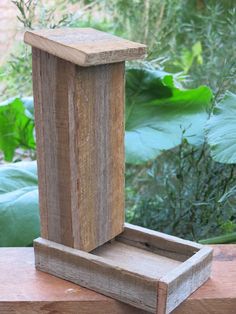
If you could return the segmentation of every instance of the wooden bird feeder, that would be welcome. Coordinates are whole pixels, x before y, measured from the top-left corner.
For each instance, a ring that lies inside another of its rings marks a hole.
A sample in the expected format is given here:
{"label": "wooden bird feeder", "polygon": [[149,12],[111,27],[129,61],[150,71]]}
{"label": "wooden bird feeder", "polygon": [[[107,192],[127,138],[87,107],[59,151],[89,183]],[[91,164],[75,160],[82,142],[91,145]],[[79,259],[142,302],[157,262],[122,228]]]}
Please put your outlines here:
{"label": "wooden bird feeder", "polygon": [[35,258],[36,268],[40,270],[68,280],[152,313],[164,314],[169,313],[209,278],[212,255],[212,249],[201,245],[132,225],[125,224],[124,219],[124,88],[125,60],[144,58],[146,50],[144,45],[119,38],[93,29],[62,29],[31,31],[25,33],[25,42],[32,46],[33,64],[33,80],[39,184],[39,194],[41,225],[41,237],[34,241]]}

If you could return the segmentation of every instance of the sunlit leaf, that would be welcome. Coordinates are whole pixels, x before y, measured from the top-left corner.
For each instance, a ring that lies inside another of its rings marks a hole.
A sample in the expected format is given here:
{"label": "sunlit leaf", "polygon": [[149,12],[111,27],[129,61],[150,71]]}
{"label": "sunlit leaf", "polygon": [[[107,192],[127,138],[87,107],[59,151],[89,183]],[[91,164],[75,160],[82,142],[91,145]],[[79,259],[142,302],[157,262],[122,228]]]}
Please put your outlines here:
{"label": "sunlit leaf", "polygon": [[208,116],[207,111],[210,106],[212,95],[211,90],[203,85],[198,88],[186,90],[175,87],[174,80],[170,75],[163,76],[161,72],[143,69],[128,70],[127,76],[126,91],[126,132],[125,136],[126,154],[126,162],[137,164],[153,159],[164,150],[170,149],[180,144],[184,137],[190,143],[194,145],[198,145],[202,143],[204,139],[204,126]]}
{"label": "sunlit leaf", "polygon": [[236,119],[235,121],[236,113],[236,95],[228,91],[225,96],[216,106],[207,124],[206,131],[207,129],[207,138],[209,145],[210,143],[212,157],[214,160],[223,163],[236,163]]}
{"label": "sunlit leaf", "polygon": [[29,99],[27,105],[29,109],[26,109],[22,100],[18,98],[14,99],[10,99],[0,104],[0,150],[3,151],[5,160],[10,161],[13,159],[16,148],[35,149],[34,128],[34,124],[30,110]]}

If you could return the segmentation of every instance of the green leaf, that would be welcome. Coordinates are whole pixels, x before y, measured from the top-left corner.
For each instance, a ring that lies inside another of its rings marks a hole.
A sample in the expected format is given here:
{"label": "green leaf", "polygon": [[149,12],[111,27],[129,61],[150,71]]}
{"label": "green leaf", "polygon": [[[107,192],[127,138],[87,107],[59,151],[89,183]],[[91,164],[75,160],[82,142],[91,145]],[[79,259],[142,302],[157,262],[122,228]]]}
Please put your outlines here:
{"label": "green leaf", "polygon": [[194,59],[194,55],[193,51],[190,51],[186,49],[184,50],[183,51],[181,57],[181,61],[182,67],[184,71],[184,73],[188,73],[193,63]]}
{"label": "green leaf", "polygon": [[[14,156],[15,149],[20,147],[26,149],[35,149],[34,130],[34,123],[32,117],[30,117],[30,113],[29,109],[25,110],[24,102],[18,98],[14,99],[10,99],[0,104],[0,150],[3,150],[5,161],[11,161]],[[29,102],[27,105],[29,106]]]}
{"label": "green leaf", "polygon": [[199,64],[202,65],[203,63],[202,50],[202,46],[200,41],[198,41],[193,45],[191,50],[189,50],[186,48],[183,49],[181,53],[180,51],[180,58],[174,62],[174,66],[175,65],[184,71],[185,74],[187,74],[195,61]]}
{"label": "green leaf", "polygon": [[194,57],[196,57],[202,54],[202,46],[200,41],[198,41],[192,46],[192,50]]}
{"label": "green leaf", "polygon": [[211,150],[212,157],[215,161],[223,163],[230,163],[228,164],[236,163],[236,100],[236,95],[228,91],[223,99],[216,106],[206,126],[207,135],[207,139],[210,146]]}
{"label": "green leaf", "polygon": [[204,244],[223,244],[232,243],[236,243],[236,232],[232,233],[231,233],[220,236],[215,237],[207,239],[201,240],[200,239],[199,243]]}
{"label": "green leaf", "polygon": [[202,65],[203,64],[202,51],[202,46],[200,41],[198,41],[193,45],[192,49],[193,55],[196,59],[198,64]]}
{"label": "green leaf", "polygon": [[23,187],[36,186],[38,185],[37,170],[36,161],[32,162],[22,162],[12,163],[4,165],[1,165],[0,170],[0,195],[4,193],[6,193],[14,191]]}
{"label": "green leaf", "polygon": [[138,164],[155,158],[164,150],[170,149],[180,144],[184,137],[191,144],[198,145],[202,143],[204,138],[204,126],[208,116],[207,111],[210,107],[212,95],[211,90],[203,85],[196,89],[184,90],[176,87],[173,76],[162,72],[146,69],[133,69],[127,71],[126,92],[126,131],[125,135],[126,159],[128,163]]}
{"label": "green leaf", "polygon": [[38,237],[40,233],[39,230],[39,220],[38,197],[38,182],[37,177],[36,162],[20,162],[18,163],[5,165],[0,167],[0,246],[27,246],[32,244],[34,238]]}

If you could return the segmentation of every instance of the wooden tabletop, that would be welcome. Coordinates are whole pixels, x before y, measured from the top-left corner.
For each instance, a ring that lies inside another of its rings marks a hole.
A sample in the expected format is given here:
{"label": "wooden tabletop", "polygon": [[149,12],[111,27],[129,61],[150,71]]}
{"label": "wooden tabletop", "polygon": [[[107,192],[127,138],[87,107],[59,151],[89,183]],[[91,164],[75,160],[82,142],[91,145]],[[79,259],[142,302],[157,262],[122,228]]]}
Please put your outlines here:
{"label": "wooden tabletop", "polygon": [[[51,313],[80,314],[140,314],[145,312],[134,308],[74,284],[35,270],[34,265],[34,256],[32,248],[0,248],[0,314],[16,313],[33,314],[38,313],[47,314]],[[236,314],[236,245],[219,245],[214,247],[214,258],[212,275],[211,279],[193,294],[172,313],[175,314]]]}

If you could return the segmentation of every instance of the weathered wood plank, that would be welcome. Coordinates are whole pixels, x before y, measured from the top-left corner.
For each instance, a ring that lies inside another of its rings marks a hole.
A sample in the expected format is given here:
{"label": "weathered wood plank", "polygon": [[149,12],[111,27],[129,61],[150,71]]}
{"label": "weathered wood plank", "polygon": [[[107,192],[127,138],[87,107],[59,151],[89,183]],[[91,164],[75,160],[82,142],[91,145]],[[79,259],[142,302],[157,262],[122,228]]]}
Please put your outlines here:
{"label": "weathered wood plank", "polygon": [[[123,314],[146,314],[148,313],[82,287],[43,272],[35,270],[33,248],[0,248],[0,271],[1,275],[0,286],[0,313],[5,314],[11,313],[38,314],[64,313],[67,314],[102,314],[106,313]],[[173,312],[173,314],[207,314],[211,313],[218,314],[234,314],[236,306],[236,245],[215,245],[211,278],[178,307]]]}
{"label": "weathered wood plank", "polygon": [[[197,252],[183,262],[178,259],[172,258],[175,256],[174,245],[171,246],[173,257],[158,254],[156,249],[151,253],[149,242],[147,240],[148,249],[132,245],[135,241],[130,240],[131,244],[124,243],[121,241],[122,235],[89,253],[70,248],[50,241],[39,238],[35,242],[36,265],[37,269],[44,271],[76,283],[131,305],[153,313],[164,314],[168,314],[173,310],[196,289],[209,278],[210,274],[211,257],[212,249],[201,246],[198,251],[194,242],[191,249]],[[165,240],[168,249],[170,237],[163,234],[149,231],[154,248],[158,247],[159,242],[163,248],[162,251],[169,251],[164,249]],[[178,239],[176,239],[176,257],[180,246],[187,246],[190,251],[191,242]],[[134,226],[126,226],[124,233],[130,230],[140,233],[145,233],[145,229]]]}
{"label": "weathered wood plank", "polygon": [[198,252],[190,258],[177,268],[160,279],[158,286],[159,301],[158,305],[157,314],[164,314],[172,312],[174,309],[207,280],[210,276],[211,272],[212,256],[212,249],[208,247],[204,247]]}
{"label": "weathered wood plank", "polygon": [[123,234],[118,235],[117,240],[121,242],[126,243],[133,246],[141,248],[148,251],[154,252],[160,255],[172,258],[180,261],[184,261],[200,250],[203,246],[199,244],[159,232],[145,228],[130,224],[126,223]]}
{"label": "weathered wood plank", "polygon": [[75,66],[68,62],[36,49],[32,48],[33,59],[33,81],[35,112],[36,135],[37,147],[37,157],[39,184],[39,197],[41,220],[41,234],[44,237],[69,246],[73,246],[72,213],[71,209],[72,205],[71,182],[72,171],[71,168],[71,160],[70,143],[70,123],[68,99],[70,92],[71,86],[75,86],[71,79],[75,76]]}
{"label": "weathered wood plank", "polygon": [[146,47],[145,45],[126,40],[113,35],[89,28],[71,28],[67,29],[51,29],[32,31],[27,31],[24,37],[24,41],[28,44],[32,46],[68,61],[83,66],[88,66],[102,64],[115,63],[127,60],[131,60],[144,58],[146,53]]}
{"label": "weathered wood plank", "polygon": [[117,63],[86,68],[77,66],[69,62],[37,49],[33,47],[33,78],[35,109],[39,184],[39,193],[42,237],[65,245],[83,250],[89,251],[113,238],[123,230],[124,218],[124,147],[123,143],[124,133],[123,117],[124,113],[124,63]]}
{"label": "weathered wood plank", "polygon": [[[131,271],[122,267],[115,261],[68,247],[51,241],[40,238],[34,241],[35,253],[35,258],[36,268],[40,270],[70,281],[119,300],[144,310],[154,313],[156,309],[157,297],[157,280],[134,271]],[[119,258],[122,259],[122,254]]]}
{"label": "weathered wood plank", "polygon": [[118,241],[112,241],[112,243],[107,243],[92,251],[92,254],[114,261],[118,267],[128,270],[131,272],[135,272],[141,275],[149,277],[157,280],[161,278],[166,274],[175,269],[181,264],[181,262],[165,257],[156,254],[152,252],[148,251],[135,247],[122,243]]}
{"label": "weathered wood plank", "polygon": [[73,134],[71,134],[78,148],[77,153],[73,167],[75,173],[77,173],[77,179],[73,181],[76,184],[73,189],[72,193],[77,193],[78,197],[79,210],[75,211],[73,216],[74,236],[78,238],[75,248],[84,248],[87,252],[110,240],[123,231],[124,219],[124,103],[124,63],[115,63],[117,64],[95,66],[88,68],[77,67],[77,77],[74,95],[75,108],[76,126]]}

